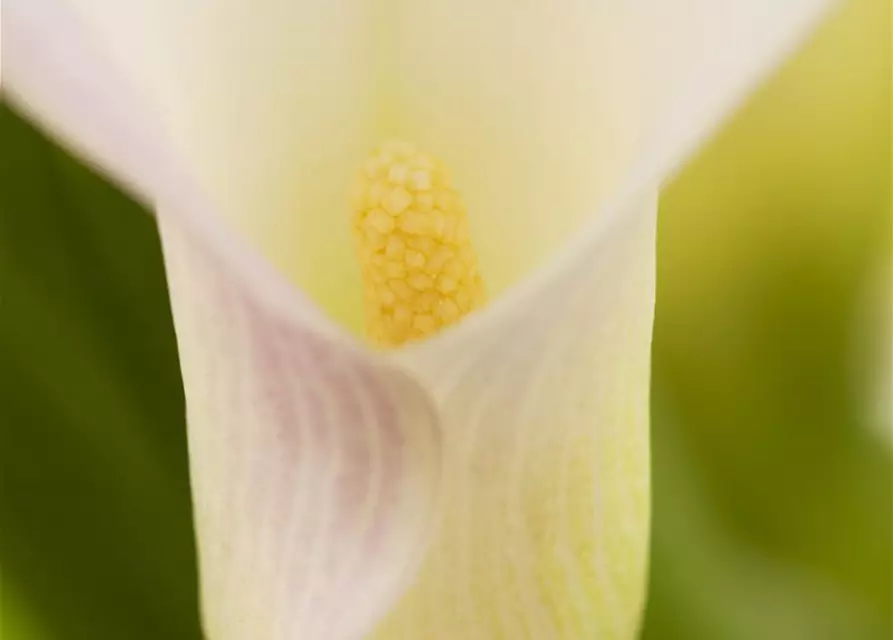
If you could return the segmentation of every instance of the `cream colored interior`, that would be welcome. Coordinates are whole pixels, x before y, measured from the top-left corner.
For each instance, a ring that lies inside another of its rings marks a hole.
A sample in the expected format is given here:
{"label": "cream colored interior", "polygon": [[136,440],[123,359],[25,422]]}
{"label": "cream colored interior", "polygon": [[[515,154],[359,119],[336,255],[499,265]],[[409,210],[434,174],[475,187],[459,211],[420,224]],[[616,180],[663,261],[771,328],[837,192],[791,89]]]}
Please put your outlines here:
{"label": "cream colored interior", "polygon": [[472,235],[490,296],[499,294],[553,252],[588,216],[592,216],[634,159],[649,108],[642,42],[642,6],[590,0],[342,0],[327,2],[284,0],[145,0],[122,3],[117,0],[73,0],[98,37],[154,101],[175,141],[228,220],[260,251],[338,321],[358,332],[362,326],[360,284],[349,232],[349,191],[354,172],[372,147],[386,137],[410,139],[446,162],[468,205]]}

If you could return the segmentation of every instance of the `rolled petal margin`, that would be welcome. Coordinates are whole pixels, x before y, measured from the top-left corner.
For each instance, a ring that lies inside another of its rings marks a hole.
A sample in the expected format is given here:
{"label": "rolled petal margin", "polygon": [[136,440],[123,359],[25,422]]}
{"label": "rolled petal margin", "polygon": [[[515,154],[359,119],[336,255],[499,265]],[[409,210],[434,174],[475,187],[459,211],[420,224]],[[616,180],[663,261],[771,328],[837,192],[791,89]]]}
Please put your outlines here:
{"label": "rolled petal margin", "polygon": [[648,518],[648,363],[654,291],[655,191],[816,22],[828,3],[815,0],[642,2],[642,42],[653,58],[656,110],[640,157],[614,196],[557,257],[488,308],[436,339],[387,356],[368,352],[328,323],[322,314],[225,227],[167,146],[149,109],[58,0],[6,0],[3,7],[3,78],[14,105],[43,124],[156,209],[165,250],[188,404],[190,450],[206,631],[212,640],[375,637],[382,638],[631,638],[636,631],[645,585]]}

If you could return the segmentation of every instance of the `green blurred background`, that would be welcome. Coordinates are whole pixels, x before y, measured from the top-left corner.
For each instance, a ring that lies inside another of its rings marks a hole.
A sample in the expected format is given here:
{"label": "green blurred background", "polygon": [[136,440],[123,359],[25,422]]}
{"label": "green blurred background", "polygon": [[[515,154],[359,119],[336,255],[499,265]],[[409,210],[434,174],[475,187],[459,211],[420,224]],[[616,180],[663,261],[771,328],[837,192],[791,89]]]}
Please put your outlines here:
{"label": "green blurred background", "polygon": [[[651,591],[643,635],[647,640],[889,640],[893,634],[893,526],[889,381],[880,383],[884,362],[889,368],[891,309],[891,21],[889,0],[852,0],[751,102],[663,194],[653,380],[654,520]],[[158,239],[149,216],[0,106],[0,637],[4,640],[174,640],[199,637],[182,396]]]}

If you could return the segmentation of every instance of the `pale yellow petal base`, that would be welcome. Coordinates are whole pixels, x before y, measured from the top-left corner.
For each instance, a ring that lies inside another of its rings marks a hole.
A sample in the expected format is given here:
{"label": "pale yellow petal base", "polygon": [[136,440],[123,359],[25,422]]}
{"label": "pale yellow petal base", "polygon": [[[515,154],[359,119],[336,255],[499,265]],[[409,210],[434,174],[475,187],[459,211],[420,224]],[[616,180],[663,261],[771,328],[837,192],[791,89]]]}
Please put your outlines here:
{"label": "pale yellow petal base", "polygon": [[416,583],[372,637],[378,640],[517,639],[629,640],[636,637],[646,588],[649,506],[648,404],[650,339],[654,293],[654,238],[656,206],[653,195],[601,238],[599,253],[581,252],[552,290],[538,293],[537,304],[505,309],[505,324],[474,323],[474,316],[458,330],[467,334],[453,341],[449,333],[396,356],[424,380],[442,409],[445,456],[445,510],[440,529]]}

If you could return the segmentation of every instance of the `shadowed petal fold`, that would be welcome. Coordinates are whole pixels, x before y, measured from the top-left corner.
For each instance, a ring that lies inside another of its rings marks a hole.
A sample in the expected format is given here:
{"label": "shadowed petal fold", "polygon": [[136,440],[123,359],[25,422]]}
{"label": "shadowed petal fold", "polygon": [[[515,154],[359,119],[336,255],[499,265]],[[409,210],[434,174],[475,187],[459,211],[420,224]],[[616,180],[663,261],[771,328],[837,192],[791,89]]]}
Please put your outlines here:
{"label": "shadowed petal fold", "polygon": [[440,467],[437,419],[426,395],[411,379],[363,354],[349,344],[321,335],[266,302],[231,272],[231,265],[206,251],[171,217],[160,222],[188,407],[190,457],[202,580],[202,599],[207,632],[215,640],[361,637],[412,580],[436,518]]}

